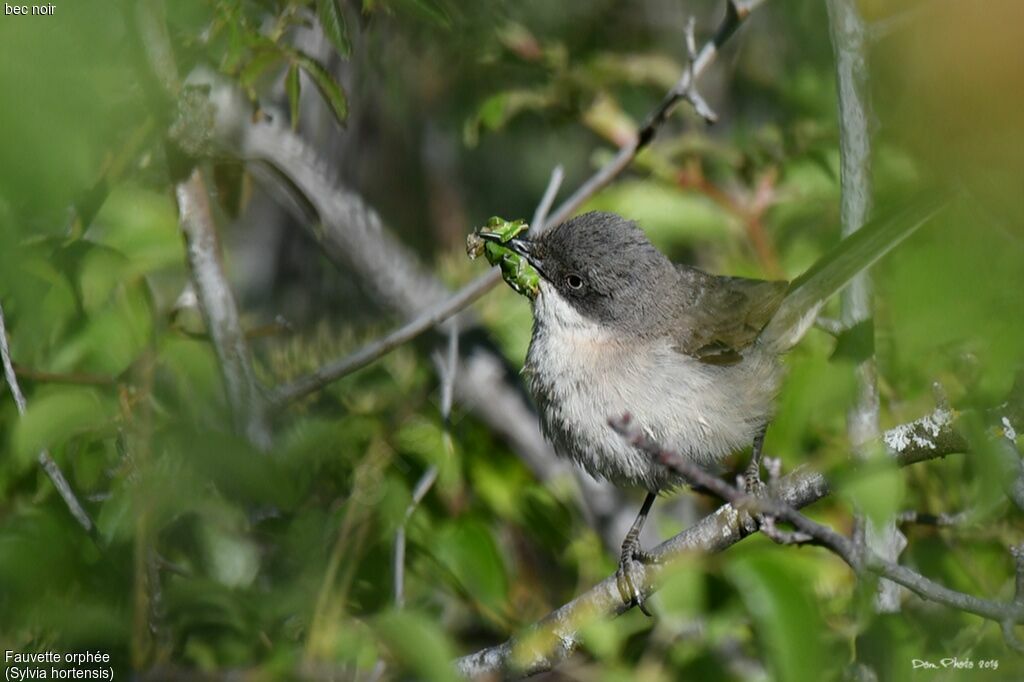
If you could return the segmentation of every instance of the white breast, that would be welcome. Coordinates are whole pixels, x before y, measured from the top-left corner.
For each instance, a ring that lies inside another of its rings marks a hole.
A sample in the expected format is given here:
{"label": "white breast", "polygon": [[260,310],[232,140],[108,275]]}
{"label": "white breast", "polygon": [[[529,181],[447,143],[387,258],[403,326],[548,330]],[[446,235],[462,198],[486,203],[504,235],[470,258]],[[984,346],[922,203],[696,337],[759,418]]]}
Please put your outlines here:
{"label": "white breast", "polygon": [[592,475],[653,490],[679,483],[646,455],[627,443],[609,428],[607,419],[629,413],[652,439],[706,466],[751,444],[756,433],[767,423],[781,376],[778,364],[769,357],[754,350],[739,363],[728,367],[707,365],[675,351],[669,338],[648,339],[611,331],[582,316],[552,288],[543,283],[535,304],[534,329],[524,371],[540,410],[543,429],[559,454],[572,458]]}

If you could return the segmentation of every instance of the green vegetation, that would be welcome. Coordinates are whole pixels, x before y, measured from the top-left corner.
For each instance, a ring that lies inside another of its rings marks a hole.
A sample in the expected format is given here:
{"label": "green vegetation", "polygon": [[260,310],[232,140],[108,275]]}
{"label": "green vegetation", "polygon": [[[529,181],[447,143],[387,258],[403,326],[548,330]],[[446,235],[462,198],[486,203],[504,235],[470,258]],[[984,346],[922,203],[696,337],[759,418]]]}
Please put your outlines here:
{"label": "green vegetation", "polygon": [[[28,406],[23,416],[0,383],[0,651],[108,652],[116,677],[242,673],[248,679],[364,679],[383,661],[385,679],[451,679],[454,658],[506,640],[614,572],[617,556],[571,477],[541,478],[512,432],[526,421],[495,398],[490,414],[457,386],[451,415],[443,416],[446,330],[425,334],[310,396],[270,411],[267,444],[246,432],[200,308],[181,295],[192,278],[175,189],[198,167],[251,357],[254,381],[270,390],[357,350],[421,310],[426,287],[408,304],[359,268],[364,255],[324,244],[323,204],[336,197],[301,197],[302,182],[223,149],[206,88],[187,79],[202,67],[238,85],[248,123],[296,131],[321,157],[318,169],[364,199],[392,238],[415,254],[423,280],[457,289],[484,269],[465,257],[464,239],[490,215],[531,216],[556,165],[564,165],[563,199],[616,154],[686,69],[685,24],[694,13],[698,47],[712,35],[724,11],[719,1],[209,0],[56,2],[53,16],[0,16],[0,297],[14,366]],[[811,333],[787,358],[788,376],[764,450],[788,472],[803,465],[828,474],[837,492],[806,510],[811,517],[849,536],[855,507],[877,521],[903,511],[962,515],[955,526],[904,524],[908,545],[899,562],[954,590],[992,600],[1013,599],[1015,574],[1010,548],[1023,542],[1022,511],[1006,496],[1006,449],[1020,444],[1021,414],[984,412],[1009,400],[1024,358],[1024,153],[1022,46],[1016,3],[862,2],[858,3],[871,31],[872,167],[876,212],[927,184],[961,199],[874,268],[874,335]],[[713,272],[760,278],[795,278],[839,239],[841,187],[835,69],[824,3],[775,1],[756,9],[698,83],[720,121],[710,128],[683,102],[624,173],[581,207],[614,211],[638,221],[665,253]],[[647,618],[636,610],[583,624],[580,652],[562,665],[575,679],[833,680],[867,665],[882,679],[932,679],[912,661],[970,660],[979,679],[1021,678],[1024,660],[1005,643],[998,623],[906,595],[898,613],[875,613],[875,586],[822,547],[785,547],[757,534],[719,554],[691,554],[672,568]],[[903,468],[855,466],[846,429],[847,411],[857,398],[856,366],[875,354],[883,430],[932,412],[936,385],[958,414],[969,451]],[[482,352],[508,361],[487,380],[513,395],[530,332],[529,304],[503,285],[476,302],[459,342],[461,377]],[[652,526],[666,539],[718,507],[714,499],[679,490]],[[37,460],[46,448],[97,527],[93,537],[82,529]],[[404,604],[395,603],[393,545],[405,527]],[[485,254],[525,290],[535,283],[490,242]],[[437,480],[408,517],[417,483],[433,466]],[[167,39],[170,82],[153,60]],[[642,496],[634,490],[622,502],[633,513]],[[741,471],[748,454],[739,452],[726,468]],[[988,678],[979,666],[994,659],[1000,668]]]}

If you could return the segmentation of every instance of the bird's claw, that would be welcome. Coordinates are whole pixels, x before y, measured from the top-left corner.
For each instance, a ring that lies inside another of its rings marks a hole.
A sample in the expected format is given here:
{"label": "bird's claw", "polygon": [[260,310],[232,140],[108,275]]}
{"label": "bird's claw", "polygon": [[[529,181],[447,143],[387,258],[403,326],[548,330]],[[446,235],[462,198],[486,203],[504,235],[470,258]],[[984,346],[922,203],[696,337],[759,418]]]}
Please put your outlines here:
{"label": "bird's claw", "polygon": [[645,600],[638,586],[637,572],[638,564],[643,565],[657,564],[659,560],[653,555],[628,544],[623,549],[616,574],[617,586],[623,602],[628,605],[635,605],[648,617],[654,616],[645,604]]}

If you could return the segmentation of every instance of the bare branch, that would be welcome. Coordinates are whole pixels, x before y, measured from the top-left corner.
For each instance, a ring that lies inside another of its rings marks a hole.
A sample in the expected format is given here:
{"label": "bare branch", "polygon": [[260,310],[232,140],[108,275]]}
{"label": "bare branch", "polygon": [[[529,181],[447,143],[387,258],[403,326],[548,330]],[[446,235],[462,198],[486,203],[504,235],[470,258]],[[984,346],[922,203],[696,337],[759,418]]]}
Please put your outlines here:
{"label": "bare branch", "polygon": [[700,94],[696,87],[696,80],[693,73],[693,65],[697,58],[695,32],[695,19],[692,15],[686,24],[685,35],[688,56],[687,83],[683,96],[694,108],[698,115],[702,117],[707,124],[714,124],[717,120],[717,116]]}
{"label": "bare branch", "polygon": [[[612,575],[539,621],[522,634],[503,643],[460,658],[454,665],[463,676],[471,677],[505,671],[526,675],[551,669],[575,650],[579,643],[579,630],[594,619],[611,617],[627,611],[631,606],[623,603],[616,584],[616,577]],[[753,529],[743,522],[742,510],[728,503],[686,530],[661,544],[650,552],[660,561],[637,567],[637,578],[643,597],[648,597],[656,591],[659,578],[673,560],[693,551],[713,553],[725,550],[751,533]],[[955,432],[953,415],[947,411],[937,412],[886,432],[881,440],[900,467],[966,450],[966,442]],[[796,510],[819,500],[830,494],[829,484],[822,474],[805,469],[799,469],[780,479],[771,489],[775,503]],[[1004,607],[946,590],[908,570],[893,564],[887,566],[885,576],[916,591],[922,590],[941,598],[962,599],[968,611],[1001,621],[1006,613]],[[1013,618],[1019,621],[1024,611],[1019,609],[1012,612]],[[911,438],[907,434],[922,434],[928,437]],[[797,530],[807,532],[808,528],[798,526]],[[866,567],[874,570],[869,561]]]}
{"label": "bare branch", "polygon": [[750,0],[743,2],[728,0],[726,4],[726,14],[711,41],[705,44],[697,55],[689,64],[682,77],[653,111],[648,116],[638,132],[636,139],[620,148],[616,155],[592,176],[555,210],[548,223],[558,224],[569,218],[588,199],[608,184],[624,170],[641,150],[651,143],[658,130],[678,103],[690,89],[690,84],[702,75],[714,60],[720,48],[736,31],[754,8],[765,0]]}
{"label": "bare branch", "polygon": [[530,225],[540,231],[547,229],[547,218],[564,178],[564,172],[563,168],[559,163],[552,171],[548,184],[542,197],[536,208]]}
{"label": "bare branch", "polygon": [[[100,539],[94,523],[89,515],[77,498],[69,483],[48,450],[44,448],[39,452],[37,460],[55,487],[74,518],[97,544],[100,544]],[[12,361],[7,338],[6,325],[2,304],[0,304],[0,360],[2,360],[5,378],[20,415],[24,416],[27,409],[27,404],[19,384]]]}
{"label": "bare branch", "polygon": [[490,289],[489,284],[477,280],[472,286],[461,289],[455,296],[433,306],[396,330],[343,358],[329,362],[312,373],[275,390],[269,401],[271,409],[281,409],[288,404],[320,390],[335,381],[370,364],[386,354],[438,325],[469,304],[476,300]]}
{"label": "bare branch", "polygon": [[[404,516],[396,532],[393,547],[393,591],[395,608],[400,609],[404,607],[404,586],[406,535],[406,528],[414,512],[436,481],[439,471],[437,465],[431,465],[423,473],[415,486]],[[455,376],[457,372],[459,335],[456,326],[449,329],[446,357],[441,357],[441,353],[436,353],[434,359],[441,378],[441,400],[440,411],[444,428],[443,436],[446,455],[450,457],[454,454],[450,428]],[[374,667],[370,677],[371,681],[379,679],[385,671],[385,663],[381,658]]]}

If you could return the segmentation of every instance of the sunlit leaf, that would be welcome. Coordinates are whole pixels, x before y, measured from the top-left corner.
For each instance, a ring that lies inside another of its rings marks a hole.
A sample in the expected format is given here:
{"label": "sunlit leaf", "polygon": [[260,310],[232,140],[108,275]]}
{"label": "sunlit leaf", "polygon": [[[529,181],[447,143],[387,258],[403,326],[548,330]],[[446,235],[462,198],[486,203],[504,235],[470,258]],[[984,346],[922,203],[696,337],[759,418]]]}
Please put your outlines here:
{"label": "sunlit leaf", "polygon": [[634,181],[618,182],[586,203],[585,210],[606,210],[616,212],[638,222],[655,242],[663,247],[674,245],[692,245],[698,241],[727,239],[735,228],[734,218],[719,206],[704,196],[682,191],[657,183]]}
{"label": "sunlit leaf", "polygon": [[235,588],[249,586],[255,578],[259,569],[259,550],[255,543],[243,532],[238,523],[229,525],[219,521],[210,521],[203,524],[201,536],[208,569],[212,577],[225,586]]}

